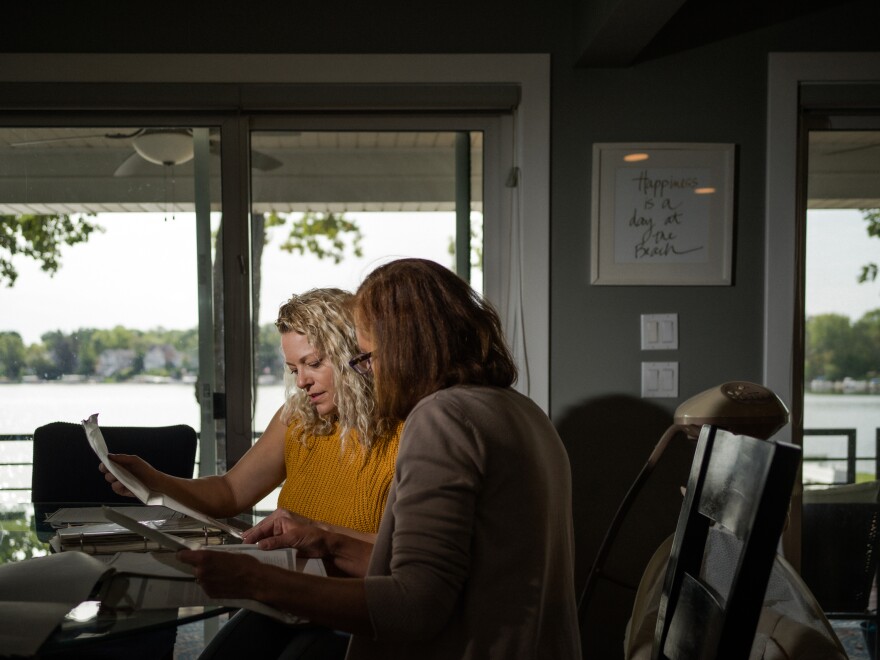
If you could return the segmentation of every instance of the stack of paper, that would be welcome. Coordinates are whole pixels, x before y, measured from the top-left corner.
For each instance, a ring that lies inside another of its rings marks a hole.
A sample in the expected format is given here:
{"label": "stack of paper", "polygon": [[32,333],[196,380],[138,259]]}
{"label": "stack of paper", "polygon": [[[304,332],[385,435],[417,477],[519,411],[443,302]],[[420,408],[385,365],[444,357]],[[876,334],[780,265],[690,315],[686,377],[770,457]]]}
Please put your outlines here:
{"label": "stack of paper", "polygon": [[[93,601],[104,611],[135,611],[197,606],[221,606],[249,609],[291,624],[306,621],[260,602],[246,599],[216,599],[208,597],[193,577],[191,566],[178,561],[173,553],[124,552],[101,558],[78,552],[68,552],[0,565],[0,656],[33,656],[53,631],[74,608],[85,601]],[[247,554],[262,562],[288,569],[326,576],[322,560],[298,558],[293,547],[264,552],[253,545],[239,544],[206,548],[211,550]],[[150,533],[165,549],[179,548],[183,542],[178,538],[153,529]],[[119,519],[138,530],[139,523],[120,514]]]}
{"label": "stack of paper", "polygon": [[4,656],[33,656],[53,630],[73,607],[88,599],[102,579],[114,570],[99,560],[82,553],[64,553],[0,565],[0,648]]}
{"label": "stack of paper", "polygon": [[[122,574],[143,576],[151,578],[138,588],[130,591],[137,599],[127,604],[134,609],[166,608],[170,606],[223,605],[252,610],[288,623],[302,623],[304,620],[259,602],[245,599],[212,599],[207,596],[192,578],[192,567],[179,561],[173,556],[151,553],[120,553],[108,563]],[[246,554],[262,562],[286,569],[323,576],[327,575],[322,559],[298,558],[294,548],[282,548],[266,552],[251,544],[234,545],[205,548],[210,550]],[[104,506],[104,514],[110,519],[169,550],[200,549],[199,544],[146,526],[118,511]]]}
{"label": "stack of paper", "polygon": [[[223,543],[228,537],[241,538],[240,530],[225,522],[214,519],[165,495],[151,492],[144,484],[127,470],[109,460],[107,446],[97,422],[97,413],[82,422],[89,444],[110,472],[146,506],[140,507],[123,507],[129,516],[143,522],[148,527],[172,532],[181,537],[198,541],[202,545],[211,546]],[[126,551],[150,551],[162,549],[159,544],[106,519],[99,507],[79,507],[60,510],[47,517],[46,522],[58,531],[48,542],[56,552],[76,550],[90,554],[103,555]]]}
{"label": "stack of paper", "polygon": [[240,539],[240,531],[232,526],[208,516],[183,504],[164,494],[152,492],[136,477],[124,468],[118,465],[108,458],[109,452],[101,431],[97,423],[98,414],[93,414],[87,419],[82,422],[90,445],[101,461],[118,480],[144,504],[153,505],[162,505],[187,515],[209,527],[220,529],[235,537]]}
{"label": "stack of paper", "polygon": [[[75,550],[97,555],[112,554],[119,552],[137,552],[154,551],[162,548],[159,544],[146,538],[142,535],[131,531],[115,523],[103,523],[78,525],[59,529],[49,543],[56,552]],[[143,523],[151,528],[168,531],[180,537],[193,540],[202,545],[221,545],[226,539],[226,533],[218,529],[201,526],[195,521],[189,520],[176,521],[158,520],[147,520]]]}
{"label": "stack of paper", "polygon": [[[60,509],[47,516],[45,521],[55,530],[55,534],[48,542],[55,552],[75,550],[97,555],[129,551],[151,551],[161,549],[158,544],[108,519],[102,507],[73,507]],[[202,522],[163,506],[122,506],[117,508],[128,516],[152,528],[167,531],[182,537],[196,540],[205,545],[217,545],[229,540],[228,534],[219,528],[207,527]]]}

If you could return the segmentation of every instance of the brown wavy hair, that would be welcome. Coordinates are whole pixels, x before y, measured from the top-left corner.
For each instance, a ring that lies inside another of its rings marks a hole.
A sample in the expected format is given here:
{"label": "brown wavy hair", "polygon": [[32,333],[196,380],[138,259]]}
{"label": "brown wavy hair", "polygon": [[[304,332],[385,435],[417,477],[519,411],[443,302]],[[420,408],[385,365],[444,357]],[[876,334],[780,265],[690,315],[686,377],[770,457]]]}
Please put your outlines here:
{"label": "brown wavy hair", "polygon": [[434,261],[413,258],[397,260],[379,267],[367,276],[355,295],[355,319],[359,329],[372,339],[375,365],[375,392],[379,414],[403,420],[420,399],[441,389],[462,384],[508,387],[517,379],[517,368],[504,338],[499,317],[494,308],[457,275]]}

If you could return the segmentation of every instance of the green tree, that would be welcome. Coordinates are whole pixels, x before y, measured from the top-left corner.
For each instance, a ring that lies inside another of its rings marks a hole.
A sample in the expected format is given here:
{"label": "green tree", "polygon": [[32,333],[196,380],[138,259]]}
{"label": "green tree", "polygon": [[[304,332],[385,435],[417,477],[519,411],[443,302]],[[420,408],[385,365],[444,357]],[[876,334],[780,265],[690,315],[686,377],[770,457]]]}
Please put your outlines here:
{"label": "green tree", "polygon": [[0,564],[8,563],[46,555],[48,546],[39,540],[31,524],[25,517],[23,513],[13,513],[12,516],[0,521]]}
{"label": "green tree", "polygon": [[112,349],[122,349],[131,348],[135,342],[137,332],[118,325],[111,329],[98,329],[90,332],[90,339],[94,352],[98,355],[105,350]]}
{"label": "green tree", "polygon": [[93,337],[98,330],[91,329],[80,329],[76,334],[76,368],[75,373],[79,375],[88,376],[94,374],[99,354],[94,347]]}
{"label": "green tree", "polygon": [[[483,265],[483,254],[482,225],[477,225],[471,224],[470,229],[470,264],[472,268],[482,269]],[[455,271],[456,263],[456,242],[455,237],[449,237],[447,250],[452,259],[451,269]]]}
{"label": "green tree", "polygon": [[199,365],[199,337],[197,328],[193,328],[188,330],[175,331],[173,339],[171,343],[184,357],[182,369],[187,372],[194,373],[198,371]]}
{"label": "green tree", "polygon": [[46,379],[55,380],[66,374],[73,374],[78,373],[78,343],[76,334],[66,335],[60,331],[52,331],[42,335],[41,339],[45,346],[50,357],[52,366],[46,373]]}
{"label": "green tree", "polygon": [[805,380],[809,381],[821,377],[831,380],[839,380],[852,374],[847,373],[852,332],[850,319],[846,315],[836,314],[825,314],[808,318],[805,324]]}
{"label": "green tree", "polygon": [[880,309],[876,309],[866,313],[853,325],[854,347],[853,351],[859,366],[859,378],[873,378],[880,377]]}
{"label": "green tree", "polygon": [[256,364],[256,368],[257,374],[266,374],[281,377],[284,364],[280,348],[279,334],[274,324],[263,324],[259,329],[258,342],[256,349],[257,353]]}
{"label": "green tree", "polygon": [[26,349],[26,354],[25,359],[28,372],[36,376],[41,379],[48,380],[60,377],[60,375],[45,344],[39,343],[29,345]]}
{"label": "green tree", "polygon": [[[880,237],[880,209],[877,208],[873,209],[859,209],[863,217],[867,224],[867,232],[869,237]],[[861,272],[858,278],[858,283],[874,282],[878,275],[878,263],[871,262],[862,266]]]}
{"label": "green tree", "polygon": [[315,255],[319,259],[330,258],[336,264],[341,262],[347,250],[351,250],[352,254],[358,257],[362,256],[362,232],[355,222],[345,218],[344,214],[314,212],[309,211],[294,219],[292,214],[285,217],[272,212],[266,218],[265,228],[286,226],[287,221],[291,221],[288,237],[279,248],[290,253],[297,252],[302,255],[308,252]]}
{"label": "green tree", "polygon": [[19,333],[15,332],[0,332],[0,378],[6,378],[15,381],[20,380],[26,365],[26,353],[24,343]]}
{"label": "green tree", "polygon": [[86,220],[84,215],[73,218],[68,215],[0,215],[0,284],[5,282],[7,287],[13,287],[19,273],[13,263],[13,256],[21,255],[38,261],[42,270],[54,276],[61,264],[60,249],[62,245],[73,245],[88,241],[90,234],[95,231],[103,231],[102,227]]}

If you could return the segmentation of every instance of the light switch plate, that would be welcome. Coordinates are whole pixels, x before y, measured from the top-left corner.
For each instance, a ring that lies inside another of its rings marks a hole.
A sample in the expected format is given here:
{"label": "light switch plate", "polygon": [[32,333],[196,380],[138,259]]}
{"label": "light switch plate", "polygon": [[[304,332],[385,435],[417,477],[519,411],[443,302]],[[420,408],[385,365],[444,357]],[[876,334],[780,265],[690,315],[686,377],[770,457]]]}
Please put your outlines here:
{"label": "light switch plate", "polygon": [[678,398],[678,362],[642,362],[642,398]]}
{"label": "light switch plate", "polygon": [[641,350],[678,350],[678,316],[676,312],[667,314],[641,314]]}

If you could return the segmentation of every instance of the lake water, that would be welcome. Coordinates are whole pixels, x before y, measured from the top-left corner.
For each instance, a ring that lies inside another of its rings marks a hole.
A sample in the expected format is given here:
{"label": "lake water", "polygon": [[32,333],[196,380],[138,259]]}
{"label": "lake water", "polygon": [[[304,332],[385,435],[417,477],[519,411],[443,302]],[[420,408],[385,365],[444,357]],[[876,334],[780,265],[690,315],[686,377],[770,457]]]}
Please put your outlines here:
{"label": "lake water", "polygon": [[[99,424],[103,426],[155,426],[187,424],[198,430],[200,426],[200,413],[193,384],[93,383],[64,383],[50,382],[33,384],[0,384],[0,435],[32,435],[35,428],[54,421],[79,422],[93,413],[99,413]],[[30,441],[0,441],[0,463],[23,463],[28,465],[0,466],[0,488],[30,488],[32,445]],[[280,384],[258,385],[254,427],[257,431],[262,430],[283,402],[284,385]],[[0,504],[12,504],[29,499],[29,491],[0,491]],[[270,511],[275,500],[271,496],[264,501],[272,500]],[[260,510],[267,508],[261,503]]]}
{"label": "lake water", "polygon": [[[22,434],[29,435],[39,426],[54,421],[78,422],[95,412],[99,413],[99,423],[105,426],[137,425],[154,426],[184,423],[199,429],[200,417],[193,384],[156,384],[40,383],[36,384],[0,384],[0,435]],[[805,428],[855,428],[857,432],[857,455],[874,457],[876,428],[880,427],[880,396],[862,395],[823,395],[807,394],[805,401]],[[258,386],[255,419],[255,429],[262,429],[283,401],[283,384]],[[0,442],[0,463],[30,463],[31,442]],[[846,446],[843,439],[806,438],[806,455],[844,455]],[[10,479],[17,484],[30,484],[30,467],[5,467],[6,477],[0,477],[0,486],[10,487]],[[859,465],[860,472],[869,467],[867,462]]]}
{"label": "lake water", "polygon": [[[200,425],[200,415],[193,384],[162,383],[155,384],[133,383],[65,383],[50,382],[33,384],[0,384],[0,434],[32,434],[35,428],[54,421],[79,422],[93,413],[99,413],[99,424],[106,426],[156,426],[178,424],[187,424],[197,429]],[[258,385],[254,427],[261,429],[283,402],[283,384]]]}
{"label": "lake water", "polygon": [[[857,432],[857,455],[862,456],[874,456],[876,431],[880,424],[880,395],[825,395],[807,394],[805,398],[804,429],[837,428],[854,428]],[[815,450],[839,451],[843,449],[842,440],[834,444],[817,439],[807,439],[811,443],[815,443]],[[807,451],[812,448],[808,444]]]}

